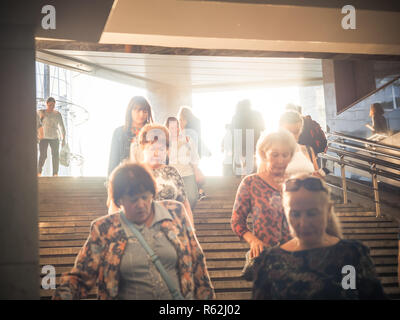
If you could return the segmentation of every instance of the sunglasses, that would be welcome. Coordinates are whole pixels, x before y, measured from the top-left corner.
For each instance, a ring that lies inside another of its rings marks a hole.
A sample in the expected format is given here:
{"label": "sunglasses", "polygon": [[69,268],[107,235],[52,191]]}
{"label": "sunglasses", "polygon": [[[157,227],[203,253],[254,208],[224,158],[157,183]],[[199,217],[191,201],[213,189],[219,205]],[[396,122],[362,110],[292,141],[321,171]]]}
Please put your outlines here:
{"label": "sunglasses", "polygon": [[323,191],[328,192],[328,191],[323,185],[320,179],[316,178],[308,177],[310,178],[302,179],[290,179],[285,182],[285,191],[288,192],[293,192],[299,190],[302,186],[306,189],[310,191]]}

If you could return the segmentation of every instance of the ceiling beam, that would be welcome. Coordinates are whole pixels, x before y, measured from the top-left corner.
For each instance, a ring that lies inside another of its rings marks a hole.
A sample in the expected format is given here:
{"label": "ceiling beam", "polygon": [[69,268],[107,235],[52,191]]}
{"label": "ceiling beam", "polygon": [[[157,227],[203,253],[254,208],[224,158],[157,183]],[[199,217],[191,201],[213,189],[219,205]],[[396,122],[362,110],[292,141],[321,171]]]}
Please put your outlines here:
{"label": "ceiling beam", "polygon": [[172,47],[137,45],[111,44],[105,44],[74,41],[62,41],[40,40],[36,40],[36,48],[39,50],[63,50],[86,51],[109,52],[139,53],[146,54],[175,55],[208,56],[222,56],[245,57],[266,57],[289,58],[329,59],[340,60],[363,60],[400,61],[400,55],[382,55],[360,54],[333,53],[321,52],[292,52],[272,51],[250,50],[207,49]]}

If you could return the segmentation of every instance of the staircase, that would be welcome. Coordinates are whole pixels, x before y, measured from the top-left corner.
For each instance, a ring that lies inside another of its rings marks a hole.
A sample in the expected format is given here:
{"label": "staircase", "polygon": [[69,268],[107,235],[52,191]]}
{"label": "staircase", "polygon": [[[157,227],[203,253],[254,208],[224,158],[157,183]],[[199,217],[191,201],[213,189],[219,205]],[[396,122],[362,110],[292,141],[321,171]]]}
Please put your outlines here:
{"label": "staircase", "polygon": [[[89,233],[90,222],[98,217],[107,214],[106,203],[106,190],[104,186],[104,178],[71,178],[67,177],[47,178],[39,178],[39,198],[40,268],[45,265],[54,265],[57,275],[57,284],[62,273],[70,270],[81,247],[84,243]],[[233,203],[238,185],[240,180],[235,178],[214,178],[209,178],[206,188],[207,198],[197,204],[194,214],[196,232],[205,254],[208,268],[218,299],[250,299],[252,283],[241,279],[240,273],[244,263],[244,256],[248,248],[247,243],[239,241],[238,237],[231,231],[230,220]],[[374,212],[370,212],[355,205],[347,205],[335,204],[336,212],[342,224],[345,238],[362,240],[371,250],[371,255],[386,293],[393,299],[400,299],[400,289],[397,284],[397,263],[398,245],[397,236],[398,228],[397,224],[386,218],[377,219]],[[54,291],[41,289],[41,299],[49,299]],[[96,293],[94,288],[88,298],[95,298]]]}

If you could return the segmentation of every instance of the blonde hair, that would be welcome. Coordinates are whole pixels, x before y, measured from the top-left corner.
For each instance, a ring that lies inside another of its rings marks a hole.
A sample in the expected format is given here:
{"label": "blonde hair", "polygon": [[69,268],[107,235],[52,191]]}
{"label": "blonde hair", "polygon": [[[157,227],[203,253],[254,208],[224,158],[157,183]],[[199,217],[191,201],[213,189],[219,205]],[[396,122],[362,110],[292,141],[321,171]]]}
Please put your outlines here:
{"label": "blonde hair", "polygon": [[169,148],[169,132],[168,128],[160,124],[152,123],[154,124],[148,124],[143,127],[140,131],[139,136],[139,144],[143,147],[148,143],[152,144],[156,142],[163,143],[165,143],[166,147]]}
{"label": "blonde hair", "polygon": [[[295,174],[288,179],[298,179],[302,180],[308,177],[312,177],[320,180],[323,186],[328,192],[320,191],[310,191],[314,192],[320,196],[325,198],[327,204],[330,208],[328,212],[327,226],[325,232],[330,235],[341,239],[343,238],[342,229],[339,221],[334,211],[333,201],[331,201],[330,190],[328,186],[324,180],[319,178],[320,177],[313,176],[307,173],[302,173],[298,174]],[[289,210],[288,197],[292,192],[283,191],[282,195],[282,199],[284,210],[286,215],[290,230],[293,236],[295,236],[294,230],[290,224],[288,216]]]}
{"label": "blonde hair", "polygon": [[258,166],[258,172],[261,172],[265,170],[265,166],[266,154],[271,147],[276,144],[283,145],[281,146],[286,146],[289,150],[291,158],[295,152],[297,145],[297,143],[291,133],[285,129],[279,129],[278,131],[270,133],[263,133],[257,141],[256,150]]}
{"label": "blonde hair", "polygon": [[280,118],[279,123],[280,126],[287,124],[295,124],[300,123],[301,125],[301,129],[302,129],[304,122],[302,117],[300,113],[296,111],[292,110],[290,110],[283,113]]}

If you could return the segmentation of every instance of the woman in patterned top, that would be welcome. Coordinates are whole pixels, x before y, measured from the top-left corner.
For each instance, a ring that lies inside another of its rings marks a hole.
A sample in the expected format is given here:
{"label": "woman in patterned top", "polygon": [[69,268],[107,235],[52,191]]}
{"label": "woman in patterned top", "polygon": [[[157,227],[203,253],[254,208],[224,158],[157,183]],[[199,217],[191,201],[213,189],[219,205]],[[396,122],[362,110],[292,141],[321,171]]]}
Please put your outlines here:
{"label": "woman in patterned top", "polygon": [[[259,160],[258,173],[249,175],[243,179],[238,189],[235,201],[231,220],[232,230],[242,239],[249,243],[250,247],[250,258],[254,258],[258,256],[264,248],[274,246],[282,241],[285,242],[289,239],[289,229],[283,211],[281,195],[281,186],[286,168],[293,155],[296,146],[296,142],[292,135],[286,130],[282,130],[259,137],[257,144],[256,150]],[[253,232],[248,229],[247,222],[247,218],[250,214],[253,219]]]}
{"label": "woman in patterned top", "polygon": [[70,272],[63,274],[52,299],[85,299],[93,287],[97,286],[97,299],[142,300],[172,300],[172,295],[160,273],[143,247],[139,242],[131,229],[132,225],[138,229],[147,243],[158,257],[174,286],[184,299],[214,299],[215,295],[207,269],[204,254],[181,203],[174,201],[154,201],[157,186],[150,172],[145,166],[132,163],[126,163],[116,168],[111,175],[112,195],[113,200],[122,210],[111,215],[100,217],[92,223],[89,237],[78,254],[74,266]]}
{"label": "woman in patterned top", "polygon": [[[169,146],[169,132],[166,127],[158,124],[148,124],[143,127],[138,136],[138,141],[143,159],[141,162],[150,168],[157,184],[157,193],[154,200],[175,200],[183,204],[189,217],[191,222],[193,223],[193,217],[190,205],[187,198],[184,187],[184,183],[177,170],[173,167],[166,164]],[[109,212],[115,212],[119,210],[115,203],[111,202]],[[112,191],[113,190],[109,190],[109,197]]]}
{"label": "woman in patterned top", "polygon": [[143,156],[143,163],[149,166],[156,181],[158,191],[154,200],[175,200],[183,204],[192,223],[193,223],[193,217],[190,205],[185,192],[184,182],[178,171],[173,167],[167,164],[168,160],[169,142],[169,131],[165,126],[158,124],[149,124],[142,129],[139,135],[139,142]]}
{"label": "woman in patterned top", "polygon": [[343,240],[339,223],[335,215],[326,183],[321,179],[310,174],[303,173],[294,176],[285,182],[283,194],[283,204],[293,239],[281,245],[266,250],[255,260],[255,279],[253,289],[253,299],[386,299],[383,289],[375,271],[374,265],[369,254],[369,249],[357,240]]}

